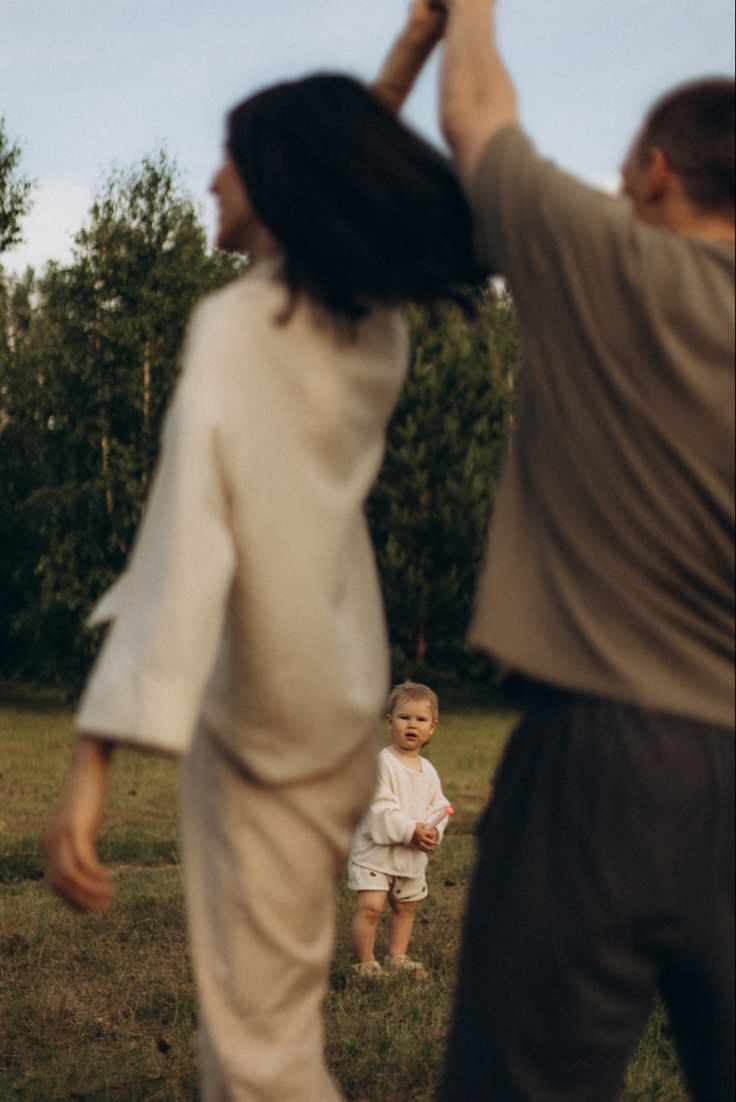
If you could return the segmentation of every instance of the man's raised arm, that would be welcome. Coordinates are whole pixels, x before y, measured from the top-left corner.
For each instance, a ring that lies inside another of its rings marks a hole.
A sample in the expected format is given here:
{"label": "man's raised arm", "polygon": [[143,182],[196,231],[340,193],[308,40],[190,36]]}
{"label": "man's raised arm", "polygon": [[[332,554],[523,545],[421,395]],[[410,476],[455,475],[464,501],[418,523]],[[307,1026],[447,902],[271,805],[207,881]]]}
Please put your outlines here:
{"label": "man's raised arm", "polygon": [[444,135],[453,152],[458,173],[465,186],[469,187],[482,152],[491,137],[505,126],[518,120],[517,100],[513,83],[497,49],[495,21],[495,0],[443,0],[448,13],[442,74],[441,116]]}
{"label": "man's raised arm", "polygon": [[446,18],[445,4],[440,0],[412,0],[407,23],[394,44],[372,88],[391,111],[398,113],[413,87],[425,63],[443,34]]}

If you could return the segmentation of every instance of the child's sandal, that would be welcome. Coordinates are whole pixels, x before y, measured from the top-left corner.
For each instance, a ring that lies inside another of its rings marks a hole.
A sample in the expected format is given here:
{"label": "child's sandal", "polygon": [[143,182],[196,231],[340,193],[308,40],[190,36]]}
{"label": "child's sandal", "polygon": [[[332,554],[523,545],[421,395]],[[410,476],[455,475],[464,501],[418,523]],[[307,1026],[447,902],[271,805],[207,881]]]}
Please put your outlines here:
{"label": "child's sandal", "polygon": [[376,959],[352,965],[352,972],[357,977],[363,977],[376,979],[385,978],[385,973],[380,963]]}
{"label": "child's sandal", "polygon": [[390,957],[386,957],[384,961],[384,972],[397,973],[401,972],[413,974],[415,979],[425,979],[428,973],[426,967],[421,963],[411,959],[403,954]]}

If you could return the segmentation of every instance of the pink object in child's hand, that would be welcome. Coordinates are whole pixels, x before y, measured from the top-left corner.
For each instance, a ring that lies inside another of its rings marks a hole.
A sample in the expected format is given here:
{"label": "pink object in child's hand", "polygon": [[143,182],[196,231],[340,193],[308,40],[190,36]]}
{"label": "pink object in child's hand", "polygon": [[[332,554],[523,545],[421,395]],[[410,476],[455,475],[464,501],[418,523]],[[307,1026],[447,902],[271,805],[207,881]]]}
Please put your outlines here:
{"label": "pink object in child's hand", "polygon": [[447,817],[454,815],[454,809],[450,806],[448,806],[437,812],[425,825],[429,828],[434,828]]}

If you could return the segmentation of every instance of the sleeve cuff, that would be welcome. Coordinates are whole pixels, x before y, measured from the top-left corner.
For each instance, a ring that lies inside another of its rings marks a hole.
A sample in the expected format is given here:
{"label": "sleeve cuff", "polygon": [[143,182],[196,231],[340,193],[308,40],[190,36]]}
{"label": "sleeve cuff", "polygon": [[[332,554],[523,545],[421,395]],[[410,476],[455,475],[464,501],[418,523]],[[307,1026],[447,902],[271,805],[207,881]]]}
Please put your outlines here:
{"label": "sleeve cuff", "polygon": [[198,716],[199,699],[193,699],[187,684],[179,680],[167,681],[142,675],[131,678],[116,678],[107,685],[98,678],[92,680],[75,717],[75,726],[79,733],[101,735],[112,741],[118,741],[178,757],[186,754],[193,736]]}

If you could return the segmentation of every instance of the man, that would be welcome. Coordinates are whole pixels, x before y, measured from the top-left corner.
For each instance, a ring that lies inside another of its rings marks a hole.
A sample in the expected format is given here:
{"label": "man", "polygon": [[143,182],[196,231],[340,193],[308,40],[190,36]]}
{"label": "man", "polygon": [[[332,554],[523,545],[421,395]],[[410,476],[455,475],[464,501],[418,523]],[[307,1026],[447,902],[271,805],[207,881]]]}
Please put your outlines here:
{"label": "man", "polygon": [[471,638],[526,684],[526,715],[513,736],[480,831],[480,851],[470,901],[442,1102],[605,1102],[618,1096],[628,1058],[648,1019],[657,988],[667,1005],[685,1076],[698,1102],[724,1102],[733,1097],[733,490],[734,88],[731,80],[710,80],[678,90],[655,107],[635,142],[623,170],[625,196],[613,199],[584,186],[541,159],[519,127],[514,88],[496,47],[493,0],[448,0],[441,102],[444,129],[475,213],[480,259],[508,277],[523,328],[524,368],[511,449],[495,514]]}

